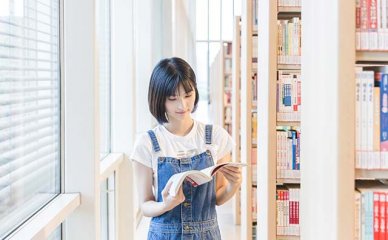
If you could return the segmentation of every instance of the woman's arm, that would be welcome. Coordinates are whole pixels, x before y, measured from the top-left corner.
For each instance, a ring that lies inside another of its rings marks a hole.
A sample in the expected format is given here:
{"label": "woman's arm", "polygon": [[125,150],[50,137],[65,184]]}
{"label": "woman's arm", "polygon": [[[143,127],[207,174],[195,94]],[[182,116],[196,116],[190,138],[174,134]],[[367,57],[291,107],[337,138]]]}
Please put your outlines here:
{"label": "woman's arm", "polygon": [[151,217],[155,217],[161,215],[166,212],[169,211],[184,201],[185,199],[182,189],[179,190],[177,196],[173,197],[168,194],[168,191],[171,185],[170,183],[163,189],[162,194],[163,202],[156,202],[152,190],[152,169],[144,165],[137,162],[138,161],[133,161],[134,167],[134,172],[140,205],[141,210],[144,216]]}
{"label": "woman's arm", "polygon": [[[221,205],[228,201],[238,190],[241,184],[241,172],[240,168],[236,167],[227,166],[222,168],[216,173],[216,203],[217,205]],[[223,158],[221,159],[216,163],[230,162],[230,157],[231,159],[230,153]]]}

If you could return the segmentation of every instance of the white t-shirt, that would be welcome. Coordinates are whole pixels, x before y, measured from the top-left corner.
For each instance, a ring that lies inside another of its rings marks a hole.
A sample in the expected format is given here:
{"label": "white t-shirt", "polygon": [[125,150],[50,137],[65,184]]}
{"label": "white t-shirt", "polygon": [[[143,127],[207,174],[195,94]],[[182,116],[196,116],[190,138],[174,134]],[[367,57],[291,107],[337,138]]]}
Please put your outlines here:
{"label": "white t-shirt", "polygon": [[160,146],[160,151],[156,152],[153,149],[152,142],[147,132],[140,135],[137,140],[133,151],[130,158],[133,160],[153,169],[153,176],[155,181],[153,183],[155,192],[157,192],[157,161],[158,157],[188,158],[202,153],[209,149],[211,153],[215,164],[221,159],[229,153],[230,153],[234,145],[233,140],[226,130],[214,124],[212,130],[211,144],[205,144],[205,124],[198,121],[194,120],[194,124],[190,132],[184,136],[178,136],[171,133],[161,124],[157,125],[153,130]]}

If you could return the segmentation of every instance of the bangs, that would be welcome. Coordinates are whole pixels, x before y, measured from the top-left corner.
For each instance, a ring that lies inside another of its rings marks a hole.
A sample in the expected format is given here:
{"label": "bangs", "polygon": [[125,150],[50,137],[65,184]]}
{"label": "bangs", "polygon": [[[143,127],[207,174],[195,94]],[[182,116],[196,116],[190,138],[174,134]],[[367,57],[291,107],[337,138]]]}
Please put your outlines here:
{"label": "bangs", "polygon": [[184,79],[180,76],[175,76],[175,78],[173,78],[169,81],[168,82],[166,87],[167,93],[166,91],[166,96],[175,96],[177,92],[180,85],[182,85],[186,93],[193,91],[194,91],[194,85],[193,87],[194,82],[191,80],[186,78]]}

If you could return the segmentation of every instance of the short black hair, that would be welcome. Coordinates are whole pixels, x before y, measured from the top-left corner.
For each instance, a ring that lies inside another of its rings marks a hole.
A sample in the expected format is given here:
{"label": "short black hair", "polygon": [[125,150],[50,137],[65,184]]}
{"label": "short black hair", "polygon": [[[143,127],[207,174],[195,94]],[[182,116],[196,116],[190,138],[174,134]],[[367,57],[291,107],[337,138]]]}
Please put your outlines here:
{"label": "short black hair", "polygon": [[180,84],[182,84],[186,92],[195,91],[195,100],[194,107],[192,111],[193,113],[196,110],[199,99],[199,94],[197,89],[196,78],[195,74],[193,70],[189,64],[184,60],[180,58],[176,57],[163,59],[155,66],[151,75],[149,86],[148,97],[149,109],[151,113],[156,119],[160,124],[168,122],[168,120],[165,115],[166,110],[165,107],[165,103],[168,97],[175,95],[178,88]]}

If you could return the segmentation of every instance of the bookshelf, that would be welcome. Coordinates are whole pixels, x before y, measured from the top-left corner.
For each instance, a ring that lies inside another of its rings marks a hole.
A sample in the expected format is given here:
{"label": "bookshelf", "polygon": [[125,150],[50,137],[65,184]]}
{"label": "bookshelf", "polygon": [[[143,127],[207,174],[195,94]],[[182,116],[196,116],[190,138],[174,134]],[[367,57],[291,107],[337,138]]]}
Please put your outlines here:
{"label": "bookshelf", "polygon": [[228,132],[228,133],[232,135],[232,130],[233,112],[232,101],[233,97],[232,92],[233,86],[232,57],[232,42],[228,41],[224,41],[222,45],[222,55],[223,61],[222,72],[223,96],[223,126]]}
{"label": "bookshelf", "polygon": [[[240,143],[241,139],[240,130],[240,116],[241,114],[240,109],[240,105],[241,77],[241,16],[235,16],[233,24],[234,24],[234,28],[232,51],[232,57],[233,61],[232,66],[232,75],[233,79],[232,82],[233,86],[232,91],[232,136],[235,142],[235,146],[232,153],[232,160],[235,162],[241,162],[240,150],[241,151]],[[241,188],[236,194],[234,198],[233,206],[234,210],[234,222],[237,226],[241,224]]]}
{"label": "bookshelf", "polygon": [[[355,169],[356,156],[355,139],[356,134],[355,89],[356,85],[354,79],[356,64],[369,65],[388,65],[388,54],[386,50],[356,50],[355,0],[329,1],[323,0],[303,1],[302,7],[292,7],[293,9],[286,7],[278,7],[271,1],[259,0],[258,17],[258,70],[257,132],[258,136],[257,147],[257,188],[258,214],[257,239],[355,239],[355,225],[355,186],[361,180],[388,180],[388,169]],[[301,157],[301,179],[276,179],[276,126],[289,124],[303,129]],[[277,69],[288,70],[301,70],[302,94],[303,101],[300,122],[276,121],[276,73]],[[299,16],[299,11],[303,12],[303,57],[300,64],[277,64],[277,37],[276,24],[279,13],[289,17],[293,14]],[[252,44],[248,25],[249,13],[250,1],[244,1],[242,10],[242,102],[241,106],[242,136],[248,136],[241,140],[241,157],[243,161],[250,161],[249,151],[251,146],[251,123],[246,119],[254,107],[249,101],[249,93],[247,80],[252,69],[250,62],[251,56],[248,50]],[[301,185],[300,196],[300,236],[278,236],[276,226],[276,190],[283,189],[285,185],[297,186]],[[242,239],[252,239],[251,213],[248,209],[251,197],[246,191],[251,190],[252,176],[249,172],[244,172],[242,194],[247,200],[242,201],[242,211],[248,211],[242,214]],[[326,17],[329,12],[334,16],[331,20]]]}
{"label": "bookshelf", "polygon": [[278,1],[276,14],[277,18],[277,57],[276,80],[276,90],[270,89],[276,92],[275,106],[271,105],[269,111],[276,112],[276,140],[275,145],[276,156],[274,160],[270,160],[276,162],[276,201],[276,239],[300,239],[299,211],[300,179],[300,166],[304,163],[300,156],[300,140],[301,132],[300,128],[301,104],[301,86],[302,84],[300,75],[301,71],[301,14],[301,6],[281,6],[281,1]]}
{"label": "bookshelf", "polygon": [[387,0],[372,0],[370,1],[355,1],[355,49],[355,110],[355,179],[355,215],[354,236],[360,239],[384,239],[388,236],[386,225],[387,211],[385,211],[388,195],[386,194],[388,185],[388,170],[387,128],[387,117],[386,104],[388,73],[388,37],[386,33],[388,29],[387,15]]}
{"label": "bookshelf", "polygon": [[258,195],[253,193],[257,185],[252,177],[252,152],[253,147],[252,134],[252,114],[256,112],[254,108],[253,97],[253,91],[257,91],[252,87],[254,71],[253,59],[254,35],[257,35],[257,6],[257,0],[243,0],[241,9],[242,13],[241,20],[241,98],[240,109],[241,113],[240,117],[241,135],[241,140],[240,144],[241,148],[241,161],[245,163],[250,167],[242,169],[241,204],[241,239],[255,239],[256,232],[253,228],[258,226],[254,222],[255,212],[257,208],[257,201],[252,199]]}

